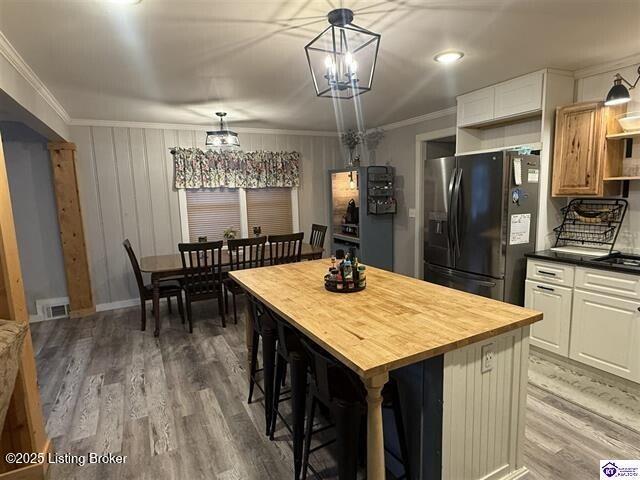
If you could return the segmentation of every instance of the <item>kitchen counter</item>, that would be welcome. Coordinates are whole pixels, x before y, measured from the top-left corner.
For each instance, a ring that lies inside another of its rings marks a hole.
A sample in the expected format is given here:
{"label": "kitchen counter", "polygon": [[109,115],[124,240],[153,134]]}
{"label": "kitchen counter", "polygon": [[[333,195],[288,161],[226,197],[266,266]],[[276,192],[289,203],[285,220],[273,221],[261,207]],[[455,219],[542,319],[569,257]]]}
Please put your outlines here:
{"label": "kitchen counter", "polygon": [[613,264],[595,260],[598,256],[557,251],[548,249],[525,254],[526,258],[535,258],[535,259],[562,263],[575,265],[590,268],[606,270],[640,275],[640,267],[620,264]]}
{"label": "kitchen counter", "polygon": [[[483,478],[491,474],[496,480],[526,470],[522,464],[522,443],[524,431],[524,401],[526,393],[529,325],[542,319],[539,312],[444,287],[376,268],[367,267],[367,289],[357,293],[343,294],[327,292],[322,280],[330,265],[328,259],[230,272],[230,276],[247,291],[305,335],[333,354],[341,362],[360,376],[368,391],[369,456],[368,479],[384,479],[384,454],[381,431],[380,391],[391,373],[399,384],[406,412],[409,443],[414,471],[421,470],[416,478]],[[488,462],[482,470],[471,475],[461,473],[467,467],[459,462],[461,450],[470,455],[486,458],[488,451],[503,452],[495,464]],[[475,426],[482,434],[472,438],[464,432],[482,418],[483,423]],[[489,434],[492,442],[479,441]],[[484,395],[490,388],[493,392],[491,398]],[[464,425],[464,418],[473,423]]]}

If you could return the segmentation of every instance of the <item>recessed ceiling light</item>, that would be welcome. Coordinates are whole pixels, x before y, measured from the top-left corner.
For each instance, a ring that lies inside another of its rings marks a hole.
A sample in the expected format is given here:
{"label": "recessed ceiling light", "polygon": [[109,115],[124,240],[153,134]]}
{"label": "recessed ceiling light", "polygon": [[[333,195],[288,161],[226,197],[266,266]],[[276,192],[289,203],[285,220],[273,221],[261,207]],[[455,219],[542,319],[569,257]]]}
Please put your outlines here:
{"label": "recessed ceiling light", "polygon": [[446,64],[450,64],[455,62],[461,59],[464,55],[464,53],[457,51],[448,51],[437,54],[434,58],[434,60],[439,63]]}

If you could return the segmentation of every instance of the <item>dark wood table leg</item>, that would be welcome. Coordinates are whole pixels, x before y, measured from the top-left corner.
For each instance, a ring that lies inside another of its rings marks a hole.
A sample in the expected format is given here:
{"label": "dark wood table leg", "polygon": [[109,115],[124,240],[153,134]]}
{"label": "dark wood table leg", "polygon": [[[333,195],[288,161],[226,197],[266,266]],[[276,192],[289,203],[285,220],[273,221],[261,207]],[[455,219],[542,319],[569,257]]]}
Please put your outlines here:
{"label": "dark wood table leg", "polygon": [[159,279],[157,275],[152,275],[153,295],[153,311],[155,319],[155,327],[154,336],[158,337],[160,333],[160,312],[159,283]]}
{"label": "dark wood table leg", "polygon": [[290,357],[292,402],[293,418],[293,439],[294,461],[294,479],[298,480],[301,474],[303,450],[306,392],[306,382],[307,364],[305,356],[295,353],[291,353]]}
{"label": "dark wood table leg", "polygon": [[263,362],[264,385],[265,421],[266,424],[265,429],[266,435],[269,435],[269,430],[271,423],[273,408],[273,397],[275,366],[276,344],[276,334],[275,325],[265,316],[262,320]]}

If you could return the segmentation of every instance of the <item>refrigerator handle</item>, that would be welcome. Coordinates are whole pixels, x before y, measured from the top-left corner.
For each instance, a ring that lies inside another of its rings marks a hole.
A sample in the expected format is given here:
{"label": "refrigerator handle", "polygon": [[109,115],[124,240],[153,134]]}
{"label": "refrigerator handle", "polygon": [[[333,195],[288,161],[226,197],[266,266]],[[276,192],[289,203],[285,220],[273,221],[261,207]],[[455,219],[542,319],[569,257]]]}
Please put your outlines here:
{"label": "refrigerator handle", "polygon": [[[448,243],[449,251],[453,251],[455,247],[454,241],[453,228],[454,221],[453,212],[454,187],[458,169],[459,168],[455,167],[452,174],[449,184],[448,191],[449,203],[449,207],[447,213],[447,231]],[[455,250],[453,253],[455,254]]]}
{"label": "refrigerator handle", "polygon": [[454,185],[453,197],[455,204],[455,208],[452,204],[451,210],[455,211],[454,216],[453,224],[454,238],[454,253],[457,252],[456,256],[459,257],[461,253],[460,248],[460,237],[459,232],[460,214],[459,210],[460,202],[460,187],[462,178],[463,170],[462,168],[457,168],[457,176]]}

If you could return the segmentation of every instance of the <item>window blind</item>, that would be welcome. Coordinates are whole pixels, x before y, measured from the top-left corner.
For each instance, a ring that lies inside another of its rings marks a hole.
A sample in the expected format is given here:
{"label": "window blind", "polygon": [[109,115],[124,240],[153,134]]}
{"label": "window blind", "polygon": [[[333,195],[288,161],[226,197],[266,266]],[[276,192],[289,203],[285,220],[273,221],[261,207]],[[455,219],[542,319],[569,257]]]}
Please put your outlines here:
{"label": "window blind", "polygon": [[271,235],[288,234],[293,233],[292,216],[291,188],[262,188],[260,189],[247,189],[246,192],[248,225],[248,231],[251,236],[254,226],[261,226],[262,235]]}
{"label": "window blind", "polygon": [[241,225],[239,189],[222,189],[186,190],[187,209],[190,241],[195,242],[202,236],[206,236],[209,241],[222,240],[224,231],[229,228],[236,230],[238,239],[240,237]]}

